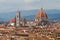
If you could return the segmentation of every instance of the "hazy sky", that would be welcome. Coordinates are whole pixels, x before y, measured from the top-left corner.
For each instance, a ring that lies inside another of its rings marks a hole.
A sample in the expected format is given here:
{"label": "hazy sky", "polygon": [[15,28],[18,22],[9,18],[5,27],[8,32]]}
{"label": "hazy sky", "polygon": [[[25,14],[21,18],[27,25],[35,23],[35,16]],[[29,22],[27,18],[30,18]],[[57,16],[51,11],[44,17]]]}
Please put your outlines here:
{"label": "hazy sky", "polygon": [[42,7],[45,9],[60,9],[60,0],[0,0],[0,11],[3,11],[1,12],[6,11],[13,11],[18,9],[21,10],[27,10],[36,9],[40,9]]}

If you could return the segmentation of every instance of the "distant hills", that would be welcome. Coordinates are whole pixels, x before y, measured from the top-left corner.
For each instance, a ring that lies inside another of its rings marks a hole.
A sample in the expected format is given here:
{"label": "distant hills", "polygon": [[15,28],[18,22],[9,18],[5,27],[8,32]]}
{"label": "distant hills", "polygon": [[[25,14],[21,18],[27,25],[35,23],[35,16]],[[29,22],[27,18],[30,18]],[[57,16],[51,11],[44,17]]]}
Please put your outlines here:
{"label": "distant hills", "polygon": [[[60,14],[48,14],[48,19],[51,20],[60,20]],[[26,18],[28,20],[34,20],[35,16],[36,15],[29,15],[31,16],[27,16],[23,17]]]}
{"label": "distant hills", "polygon": [[[39,10],[40,9],[35,9],[37,10],[26,10],[20,11],[21,13],[21,18],[26,18],[28,20],[33,20],[36,14]],[[54,9],[49,9],[47,10],[46,11],[46,12],[48,16],[48,17],[50,20],[57,19],[55,20],[60,20],[60,10]],[[2,20],[6,20],[6,21],[14,17],[15,17],[16,11],[13,11],[9,12],[4,12],[0,13],[0,22]]]}

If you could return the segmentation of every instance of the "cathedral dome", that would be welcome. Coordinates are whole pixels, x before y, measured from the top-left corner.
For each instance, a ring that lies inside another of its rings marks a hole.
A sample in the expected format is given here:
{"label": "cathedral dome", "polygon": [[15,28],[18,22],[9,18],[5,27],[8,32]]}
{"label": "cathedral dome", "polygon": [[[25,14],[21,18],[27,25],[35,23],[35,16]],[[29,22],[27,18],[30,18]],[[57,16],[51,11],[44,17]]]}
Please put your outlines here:
{"label": "cathedral dome", "polygon": [[48,17],[46,13],[43,9],[42,7],[40,11],[39,10],[35,17],[36,18],[46,18],[47,20]]}
{"label": "cathedral dome", "polygon": [[9,20],[11,21],[9,22],[14,23],[15,22],[15,18],[13,18]]}

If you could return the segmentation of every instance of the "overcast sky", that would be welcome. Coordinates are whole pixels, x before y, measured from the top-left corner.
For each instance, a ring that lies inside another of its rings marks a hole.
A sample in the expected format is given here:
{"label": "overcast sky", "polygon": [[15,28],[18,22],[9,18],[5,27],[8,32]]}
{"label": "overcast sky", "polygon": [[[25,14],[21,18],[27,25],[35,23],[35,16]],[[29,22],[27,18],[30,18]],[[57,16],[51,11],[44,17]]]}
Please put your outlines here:
{"label": "overcast sky", "polygon": [[1,12],[6,11],[14,11],[18,9],[21,10],[29,10],[36,9],[40,9],[42,7],[45,9],[60,9],[60,0],[0,0],[0,10]]}

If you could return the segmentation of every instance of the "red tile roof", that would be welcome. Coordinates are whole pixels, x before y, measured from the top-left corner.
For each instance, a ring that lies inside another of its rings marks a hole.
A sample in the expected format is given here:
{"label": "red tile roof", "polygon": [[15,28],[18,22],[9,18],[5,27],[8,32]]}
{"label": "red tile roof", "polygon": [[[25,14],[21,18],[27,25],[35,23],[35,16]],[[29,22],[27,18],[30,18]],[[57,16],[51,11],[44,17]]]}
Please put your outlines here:
{"label": "red tile roof", "polygon": [[15,18],[13,18],[9,20],[11,21],[9,22],[14,23],[15,22]]}

